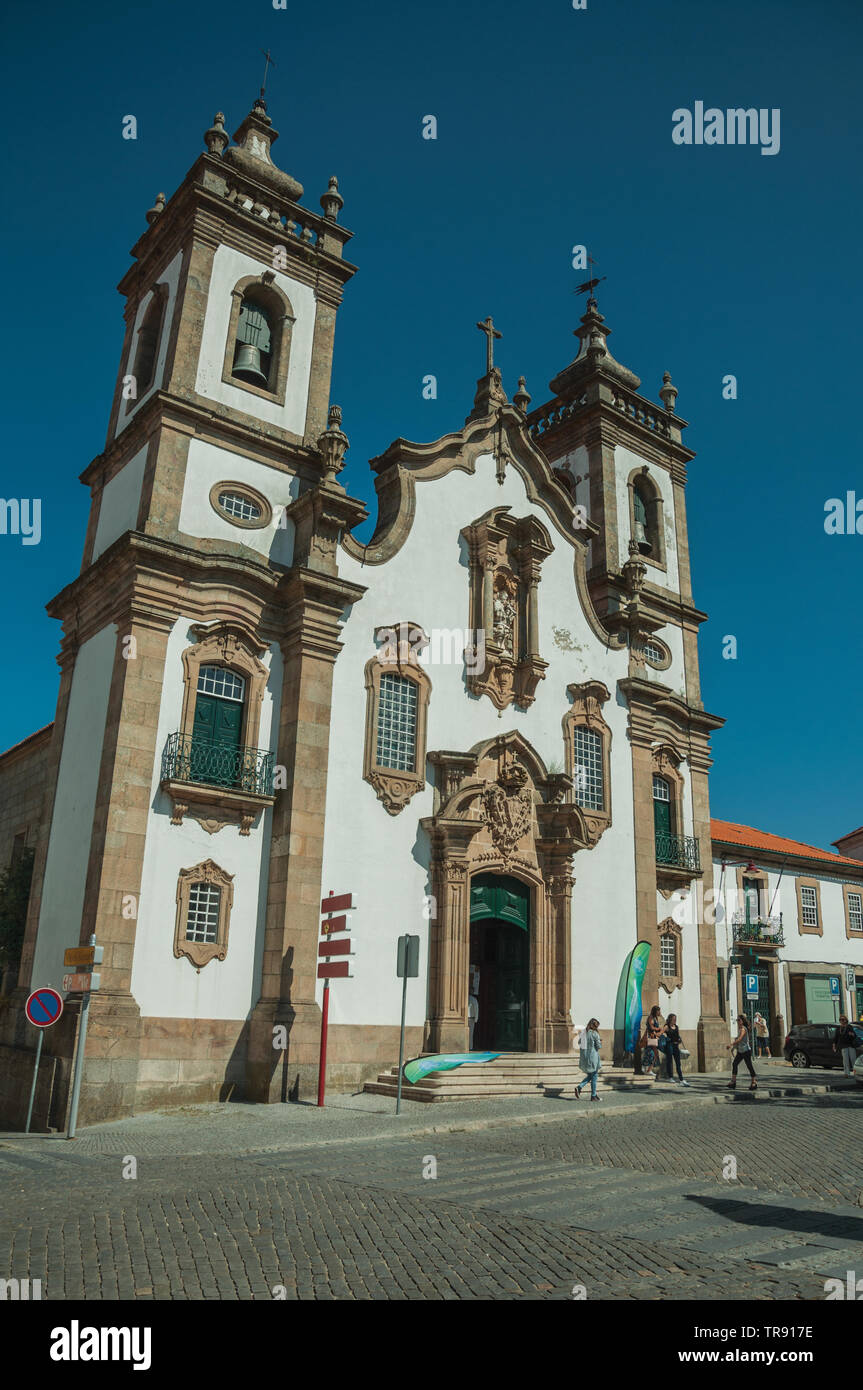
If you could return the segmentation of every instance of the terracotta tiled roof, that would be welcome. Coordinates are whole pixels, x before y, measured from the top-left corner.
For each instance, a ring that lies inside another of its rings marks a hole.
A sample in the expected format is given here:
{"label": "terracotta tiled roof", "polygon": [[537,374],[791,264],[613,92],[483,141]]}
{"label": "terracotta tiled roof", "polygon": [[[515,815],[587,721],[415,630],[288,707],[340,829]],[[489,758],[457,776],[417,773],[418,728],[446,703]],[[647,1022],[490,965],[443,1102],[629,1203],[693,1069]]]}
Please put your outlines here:
{"label": "terracotta tiled roof", "polygon": [[0,760],[22,748],[27,744],[50,732],[53,728],[53,720],[52,722],[33,733],[0,754]]}
{"label": "terracotta tiled roof", "polygon": [[853,866],[863,874],[863,861],[839,855],[833,852],[779,836],[743,825],[711,819],[711,832],[713,841],[739,846],[743,849],[768,851],[779,856],[789,855],[825,861],[835,865]]}

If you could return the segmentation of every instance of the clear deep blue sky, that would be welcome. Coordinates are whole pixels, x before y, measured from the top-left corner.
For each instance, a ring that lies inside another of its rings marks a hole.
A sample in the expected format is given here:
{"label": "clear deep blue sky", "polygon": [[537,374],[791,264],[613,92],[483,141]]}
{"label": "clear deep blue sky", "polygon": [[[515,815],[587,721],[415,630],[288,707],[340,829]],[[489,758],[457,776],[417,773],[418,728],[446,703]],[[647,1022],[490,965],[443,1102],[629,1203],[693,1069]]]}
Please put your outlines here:
{"label": "clear deep blue sky", "polygon": [[[712,814],[822,845],[863,823],[861,584],[863,537],[824,534],[824,501],[853,490],[862,498],[860,377],[860,58],[863,12],[857,0],[590,0],[582,13],[567,0],[442,0],[429,6],[386,0],[273,8],[269,0],[152,1],[144,7],[89,0],[18,9],[5,25],[5,203],[4,459],[0,495],[43,498],[43,539],[37,547],[0,535],[5,678],[0,685],[0,746],[6,747],[54,717],[59,632],[43,605],[78,572],[89,504],[77,475],[102,448],[124,328],[117,285],[157,190],[171,194],[203,147],[200,136],[220,108],[232,133],[248,110],[261,80],[263,46],[278,60],[267,90],[277,162],[301,180],[314,210],[331,172],[339,175],[356,274],[339,315],[333,388],[352,446],[343,482],[369,502],[374,495],[366,462],[397,436],[429,440],[463,423],[484,358],[475,320],[491,313],[505,335],[496,352],[510,395],[522,373],[537,405],[550,379],[572,356],[579,312],[569,248],[585,242],[609,279],[599,292],[615,355],[642,377],[642,392],[655,400],[664,368],[672,371],[690,446],[689,521],[696,603],[711,615],[700,636],[704,704],[729,722],[714,738]],[[770,158],[756,148],[678,147],[671,142],[672,111],[695,104],[781,108],[781,152]],[[421,117],[438,116],[438,141],[420,139]],[[739,399],[722,400],[723,374],[738,376]],[[121,139],[122,117],[137,115],[138,141]],[[438,376],[438,400],[422,400],[421,378]],[[724,635],[738,638],[738,660],[721,659]]]}

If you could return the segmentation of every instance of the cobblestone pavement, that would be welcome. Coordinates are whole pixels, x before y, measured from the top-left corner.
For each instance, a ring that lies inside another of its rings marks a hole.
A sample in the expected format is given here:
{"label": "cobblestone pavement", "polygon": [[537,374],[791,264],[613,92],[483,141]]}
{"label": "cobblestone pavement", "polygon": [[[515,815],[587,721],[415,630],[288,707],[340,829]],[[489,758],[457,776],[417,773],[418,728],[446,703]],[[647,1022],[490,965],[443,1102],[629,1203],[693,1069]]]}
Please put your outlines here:
{"label": "cobblestone pavement", "polygon": [[[648,1105],[641,1111],[550,1124],[510,1125],[469,1133],[441,1133],[291,1148],[288,1132],[279,1148],[169,1157],[130,1148],[96,1153],[55,1140],[4,1140],[0,1153],[0,1277],[41,1278],[44,1298],[231,1299],[569,1299],[580,1284],[589,1298],[822,1299],[825,1279],[863,1271],[863,1146],[860,1142],[863,1097],[852,1093],[773,1100],[740,1096],[732,1104],[692,1106],[686,1115]],[[123,1178],[131,1156],[137,1157],[137,1178]],[[722,1176],[732,1158],[737,1162],[737,1179]]]}

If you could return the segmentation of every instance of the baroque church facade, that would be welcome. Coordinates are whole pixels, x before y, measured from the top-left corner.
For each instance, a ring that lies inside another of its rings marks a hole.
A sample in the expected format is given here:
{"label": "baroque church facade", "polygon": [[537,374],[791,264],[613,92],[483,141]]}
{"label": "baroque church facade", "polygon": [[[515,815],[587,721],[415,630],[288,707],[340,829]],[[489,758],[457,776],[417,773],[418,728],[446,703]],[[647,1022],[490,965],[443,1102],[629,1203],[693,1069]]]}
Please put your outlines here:
{"label": "baroque church facade", "polygon": [[[711,1070],[725,1057],[713,924],[704,921],[699,890],[710,863],[709,734],[723,723],[702,706],[686,519],[687,449],[668,373],[655,405],[609,350],[609,328],[592,297],[577,330],[578,351],[534,409],[522,379],[510,401],[493,361],[494,325],[485,322],[487,365],[464,423],[430,445],[397,440],[371,463],[377,495],[376,529],[366,545],[351,534],[368,513],[339,482],[348,440],[329,394],[337,310],[353,272],[335,178],[314,213],[302,205],[303,188],[271,160],[276,132],[260,100],[230,141],[220,114],[204,137],[206,148],[169,201],[159,195],[119,288],[126,301],[126,330],[105,449],[81,475],[93,497],[81,572],[48,606],[63,628],[56,721],[40,745],[41,808],[18,1003],[33,986],[62,982],[64,949],[95,937],[104,950],[100,990],[92,998],[80,1117],[109,1118],[147,1107],[236,1096],[264,1102],[311,1095],[316,1084],[322,985],[318,978],[321,902],[330,892],[354,894],[352,976],[331,986],[328,1085],[353,1090],[397,1059],[401,984],[395,974],[397,937],[420,935],[420,977],[408,984],[407,1055],[468,1049],[470,993],[480,1001],[473,1047],[547,1055],[570,1050],[573,1023],[599,1017],[609,1056],[623,1046],[614,1011],[621,971],[636,942],[650,943],[643,998],[677,1014],[694,1063]],[[37,1111],[62,1124],[78,1006],[72,995],[60,1024],[48,1032]],[[5,1059],[33,1058],[20,1008],[0,1014]],[[15,1107],[30,1070],[23,1065],[4,1102]]]}

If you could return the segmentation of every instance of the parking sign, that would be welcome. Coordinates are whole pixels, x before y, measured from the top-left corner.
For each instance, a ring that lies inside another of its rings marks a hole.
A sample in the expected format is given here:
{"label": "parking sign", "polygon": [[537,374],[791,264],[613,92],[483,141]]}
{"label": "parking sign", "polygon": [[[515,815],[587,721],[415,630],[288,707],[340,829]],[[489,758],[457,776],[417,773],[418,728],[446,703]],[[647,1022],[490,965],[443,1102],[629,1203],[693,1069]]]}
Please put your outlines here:
{"label": "parking sign", "polygon": [[840,997],[840,976],[830,976],[829,978],[831,999],[838,1000]]}
{"label": "parking sign", "polygon": [[746,998],[749,1000],[757,1000],[759,991],[759,983],[757,974],[753,973],[748,973],[745,977],[745,986]]}

